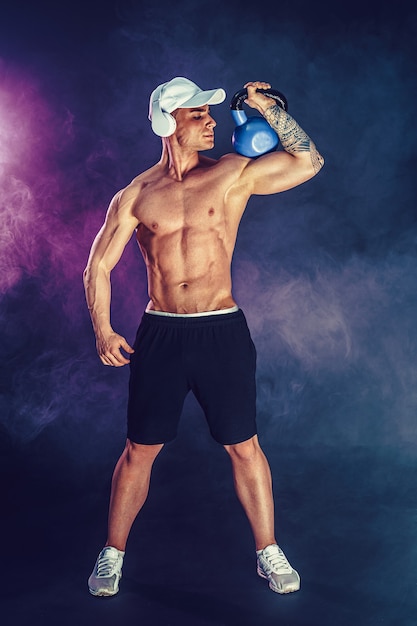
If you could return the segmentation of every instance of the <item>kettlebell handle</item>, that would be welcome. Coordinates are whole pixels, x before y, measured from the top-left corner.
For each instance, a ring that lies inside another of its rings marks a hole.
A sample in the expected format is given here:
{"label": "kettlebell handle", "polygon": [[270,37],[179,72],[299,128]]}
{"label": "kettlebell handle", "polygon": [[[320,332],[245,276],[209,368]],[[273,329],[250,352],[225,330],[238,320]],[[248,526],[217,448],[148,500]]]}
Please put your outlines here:
{"label": "kettlebell handle", "polygon": [[[256,91],[274,99],[281,108],[286,111],[288,110],[288,103],[286,97],[280,92],[274,89],[270,88],[268,89],[257,89]],[[248,97],[248,93],[246,88],[244,88],[235,93],[231,101],[230,106],[231,110],[242,110],[243,104]]]}

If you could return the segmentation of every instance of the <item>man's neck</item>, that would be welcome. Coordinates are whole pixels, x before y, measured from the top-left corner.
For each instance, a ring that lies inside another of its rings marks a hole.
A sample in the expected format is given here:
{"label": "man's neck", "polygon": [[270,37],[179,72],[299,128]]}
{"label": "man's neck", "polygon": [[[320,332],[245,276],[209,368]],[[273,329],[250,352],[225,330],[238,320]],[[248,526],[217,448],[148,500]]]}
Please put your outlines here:
{"label": "man's neck", "polygon": [[182,181],[186,174],[200,165],[199,153],[194,150],[189,150],[181,148],[178,144],[165,139],[162,144],[162,151],[161,158],[159,162],[166,170],[168,176],[177,181]]}

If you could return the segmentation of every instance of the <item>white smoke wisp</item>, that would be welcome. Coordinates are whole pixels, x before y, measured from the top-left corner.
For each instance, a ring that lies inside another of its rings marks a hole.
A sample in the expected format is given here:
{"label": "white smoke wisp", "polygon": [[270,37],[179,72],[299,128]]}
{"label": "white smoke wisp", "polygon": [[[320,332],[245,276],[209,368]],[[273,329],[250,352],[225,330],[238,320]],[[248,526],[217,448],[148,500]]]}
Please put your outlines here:
{"label": "white smoke wisp", "polygon": [[3,169],[0,176],[0,293],[5,293],[20,281],[23,273],[36,267],[36,260],[38,253],[36,225],[40,216],[32,191],[26,183],[14,176],[6,173]]}

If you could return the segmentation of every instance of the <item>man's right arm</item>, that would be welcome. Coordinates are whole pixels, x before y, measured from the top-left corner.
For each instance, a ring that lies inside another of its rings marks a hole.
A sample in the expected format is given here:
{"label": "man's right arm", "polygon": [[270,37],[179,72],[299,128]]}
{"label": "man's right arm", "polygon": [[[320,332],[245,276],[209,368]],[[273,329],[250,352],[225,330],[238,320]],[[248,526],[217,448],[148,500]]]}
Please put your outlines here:
{"label": "man's right arm", "polygon": [[246,167],[242,171],[239,182],[239,186],[244,187],[249,195],[266,195],[278,193],[292,188],[305,182],[317,174],[324,164],[324,159],[319,153],[314,143],[294,119],[271,98],[257,91],[258,88],[267,89],[272,86],[268,83],[257,82],[246,83],[248,97],[245,102],[251,107],[258,110],[277,134],[284,149],[263,155],[256,159],[248,159]]}
{"label": "man's right arm", "polygon": [[110,274],[122,255],[124,249],[138,224],[138,220],[134,215],[132,210],[138,193],[128,187],[114,196],[107,213],[105,222],[94,240],[86,267],[83,275],[86,298],[96,338],[97,352],[103,364],[113,366],[121,366],[129,363],[119,348],[133,354],[133,350],[122,336],[117,334],[112,328],[110,318],[111,287]]}

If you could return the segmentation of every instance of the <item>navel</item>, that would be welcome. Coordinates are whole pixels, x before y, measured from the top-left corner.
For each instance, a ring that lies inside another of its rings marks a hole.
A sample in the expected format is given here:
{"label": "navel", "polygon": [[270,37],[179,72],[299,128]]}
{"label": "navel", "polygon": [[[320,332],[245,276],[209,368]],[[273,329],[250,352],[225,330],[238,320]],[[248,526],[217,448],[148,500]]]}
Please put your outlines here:
{"label": "navel", "polygon": [[153,222],[151,225],[151,226],[153,230],[157,230],[159,225],[158,224],[157,222]]}
{"label": "navel", "polygon": [[184,282],[180,284],[180,287],[183,289],[187,289],[189,285],[187,284],[189,283]]}
{"label": "navel", "polygon": [[210,216],[214,215],[215,211],[214,208],[210,208],[208,212],[209,216]]}

